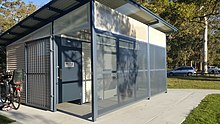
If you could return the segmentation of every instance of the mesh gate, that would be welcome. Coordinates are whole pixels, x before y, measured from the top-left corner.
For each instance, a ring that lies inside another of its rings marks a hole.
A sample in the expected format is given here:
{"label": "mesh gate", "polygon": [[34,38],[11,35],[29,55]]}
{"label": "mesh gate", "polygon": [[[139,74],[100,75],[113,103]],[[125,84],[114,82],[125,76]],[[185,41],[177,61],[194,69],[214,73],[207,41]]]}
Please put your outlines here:
{"label": "mesh gate", "polygon": [[46,39],[42,39],[30,42],[31,43],[27,43],[26,51],[27,55],[27,104],[45,109],[49,109],[50,107],[50,82],[50,39],[48,38]]}

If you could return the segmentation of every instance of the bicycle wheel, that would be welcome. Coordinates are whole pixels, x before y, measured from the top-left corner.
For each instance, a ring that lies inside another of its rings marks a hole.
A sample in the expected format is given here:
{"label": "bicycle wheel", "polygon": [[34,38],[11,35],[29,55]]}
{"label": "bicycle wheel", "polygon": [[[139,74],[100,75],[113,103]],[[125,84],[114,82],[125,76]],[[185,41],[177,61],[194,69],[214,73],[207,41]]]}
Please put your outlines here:
{"label": "bicycle wheel", "polygon": [[1,95],[1,99],[0,97],[2,103],[6,103],[7,99],[7,97]]}
{"label": "bicycle wheel", "polygon": [[20,106],[20,98],[21,100],[20,95],[20,91],[16,90],[14,90],[12,95],[11,100],[12,105],[15,110],[18,110]]}
{"label": "bicycle wheel", "polygon": [[2,103],[6,103],[7,100],[6,91],[5,87],[1,87],[1,92],[0,99]]}

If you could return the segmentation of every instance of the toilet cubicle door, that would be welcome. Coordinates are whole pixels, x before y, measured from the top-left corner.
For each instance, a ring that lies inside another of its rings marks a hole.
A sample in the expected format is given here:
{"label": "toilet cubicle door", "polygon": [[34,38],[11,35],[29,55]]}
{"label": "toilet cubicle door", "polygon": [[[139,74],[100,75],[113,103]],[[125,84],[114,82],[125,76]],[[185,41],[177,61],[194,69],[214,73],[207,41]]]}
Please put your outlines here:
{"label": "toilet cubicle door", "polygon": [[60,41],[59,50],[59,94],[59,103],[60,103],[77,100],[81,100],[82,95],[82,43],[79,41],[71,39],[63,38],[59,38],[61,42]]}

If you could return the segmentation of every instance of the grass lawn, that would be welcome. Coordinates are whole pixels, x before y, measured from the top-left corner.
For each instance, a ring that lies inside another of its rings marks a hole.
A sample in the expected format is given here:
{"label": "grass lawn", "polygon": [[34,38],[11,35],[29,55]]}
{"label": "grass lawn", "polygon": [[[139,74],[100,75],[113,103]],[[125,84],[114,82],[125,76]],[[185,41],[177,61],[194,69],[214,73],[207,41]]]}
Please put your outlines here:
{"label": "grass lawn", "polygon": [[193,110],[191,112],[184,122],[181,124],[220,124],[220,94],[213,94],[205,97],[199,105]]}
{"label": "grass lawn", "polygon": [[168,78],[168,88],[183,89],[215,89],[220,90],[220,77],[193,77],[195,76],[191,77],[184,77],[178,76],[180,77],[174,77]]}
{"label": "grass lawn", "polygon": [[1,115],[0,116],[0,124],[6,124],[11,123],[16,121],[14,120],[12,120],[8,118]]}

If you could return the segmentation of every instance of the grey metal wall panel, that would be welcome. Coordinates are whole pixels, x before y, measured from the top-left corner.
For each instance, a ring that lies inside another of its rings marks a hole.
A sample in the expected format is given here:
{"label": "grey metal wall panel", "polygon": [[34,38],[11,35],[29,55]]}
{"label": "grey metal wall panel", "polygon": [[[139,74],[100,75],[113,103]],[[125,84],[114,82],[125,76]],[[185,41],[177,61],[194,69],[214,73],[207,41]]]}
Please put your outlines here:
{"label": "grey metal wall panel", "polygon": [[148,44],[145,42],[136,42],[136,54],[137,56],[136,61],[137,59],[138,72],[136,80],[136,97],[138,98],[145,97],[149,97],[149,93],[148,91],[149,87],[148,82],[149,84],[148,77],[148,55],[147,57],[148,53]]}
{"label": "grey metal wall panel", "polygon": [[[25,47],[23,43],[18,43],[20,44],[15,44],[7,47],[6,50],[7,56],[6,54],[7,58],[7,71],[11,71],[11,72],[16,69],[21,69],[25,70]],[[26,82],[24,79],[23,89],[21,93],[21,102],[24,103],[25,103],[26,97]]]}
{"label": "grey metal wall panel", "polygon": [[150,69],[165,69],[165,62],[166,58],[165,57],[166,49],[162,47],[150,44]]}
{"label": "grey metal wall panel", "polygon": [[159,93],[167,91],[166,90],[166,61],[165,63],[166,59],[165,57],[166,53],[166,48],[150,44],[150,71],[151,87],[151,95],[155,95]]}
{"label": "grey metal wall panel", "polygon": [[27,104],[38,107],[48,109],[50,109],[50,91],[51,87],[50,78],[50,40],[49,38],[47,39],[42,39],[35,41],[27,43]]}
{"label": "grey metal wall panel", "polygon": [[150,76],[151,80],[151,94],[152,96],[166,91],[166,77],[164,73],[166,73],[165,70],[160,70],[162,71],[151,71],[150,74],[151,78]]}

